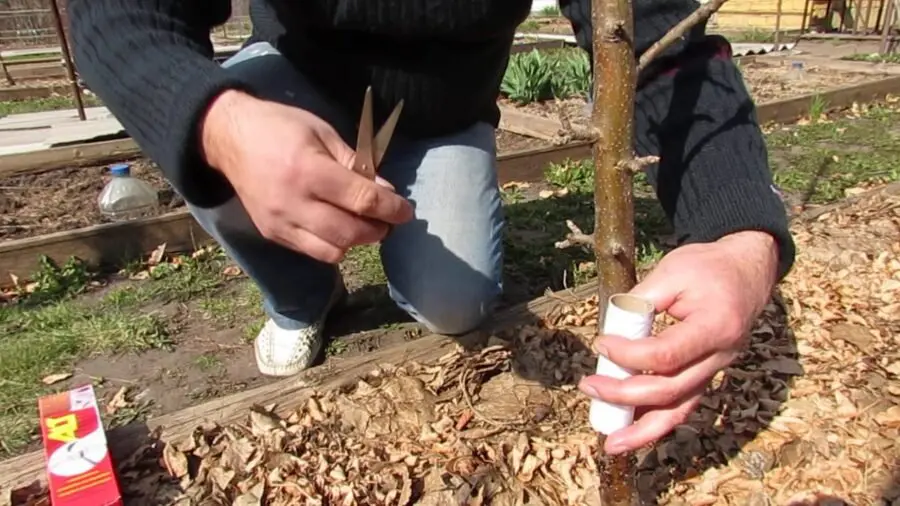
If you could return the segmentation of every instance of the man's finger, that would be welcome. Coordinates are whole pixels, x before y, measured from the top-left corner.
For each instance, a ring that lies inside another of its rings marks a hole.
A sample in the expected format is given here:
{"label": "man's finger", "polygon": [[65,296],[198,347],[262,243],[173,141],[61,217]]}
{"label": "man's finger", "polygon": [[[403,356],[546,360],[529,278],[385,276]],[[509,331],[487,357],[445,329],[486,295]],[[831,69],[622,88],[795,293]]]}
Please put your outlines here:
{"label": "man's finger", "polygon": [[346,250],[337,247],[309,232],[300,228],[294,228],[277,235],[272,239],[286,247],[305,254],[317,260],[331,264],[338,264],[344,257]]}
{"label": "man's finger", "polygon": [[621,367],[639,371],[652,371],[659,374],[668,374],[677,372],[717,350],[716,346],[717,336],[711,334],[715,331],[712,325],[703,324],[704,314],[692,316],[667,328],[658,334],[634,341],[615,336],[602,336],[594,345],[599,352]]}
{"label": "man's finger", "polygon": [[335,206],[324,202],[312,200],[307,202],[297,217],[297,225],[342,250],[346,250],[354,246],[379,242],[387,233],[389,228],[386,223],[357,216]]}
{"label": "man's finger", "polygon": [[410,202],[389,189],[339,165],[334,161],[322,156],[309,160],[310,167],[308,180],[303,184],[314,197],[337,206],[354,214],[393,224],[401,224],[413,218],[413,210]]}
{"label": "man's finger", "polygon": [[613,404],[633,406],[668,406],[678,404],[696,390],[704,388],[716,373],[731,362],[732,357],[727,352],[720,352],[709,356],[674,375],[667,376],[659,375],[636,375],[624,380],[594,375],[584,377],[578,386],[585,394]]}
{"label": "man's finger", "polygon": [[604,450],[611,455],[635,450],[657,441],[669,434],[676,426],[684,422],[699,404],[704,389],[700,388],[692,393],[684,402],[674,405],[650,411],[645,414],[633,424],[610,435],[605,441]]}

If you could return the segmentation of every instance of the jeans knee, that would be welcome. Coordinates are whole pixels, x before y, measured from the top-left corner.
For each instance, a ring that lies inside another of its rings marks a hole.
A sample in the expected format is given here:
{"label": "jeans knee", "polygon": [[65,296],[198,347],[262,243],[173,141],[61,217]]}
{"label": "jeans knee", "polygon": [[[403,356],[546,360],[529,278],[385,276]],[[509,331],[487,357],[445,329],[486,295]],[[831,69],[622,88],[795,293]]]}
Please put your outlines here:
{"label": "jeans knee", "polygon": [[497,284],[474,289],[451,291],[445,291],[434,289],[426,291],[408,299],[392,293],[395,302],[415,319],[424,325],[433,333],[445,335],[461,335],[474,330],[481,326],[490,315],[500,292],[500,288]]}

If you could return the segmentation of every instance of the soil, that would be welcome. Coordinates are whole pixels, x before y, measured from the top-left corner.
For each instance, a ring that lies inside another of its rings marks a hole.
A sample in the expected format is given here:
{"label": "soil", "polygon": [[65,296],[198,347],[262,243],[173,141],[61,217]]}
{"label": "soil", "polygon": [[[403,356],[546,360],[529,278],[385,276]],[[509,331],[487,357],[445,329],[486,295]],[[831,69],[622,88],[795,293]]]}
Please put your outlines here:
{"label": "soil", "polygon": [[815,93],[890,77],[886,74],[881,75],[838,71],[832,68],[804,63],[804,77],[799,80],[788,79],[790,61],[781,66],[755,61],[751,61],[741,64],[741,70],[746,84],[757,105],[807,94]]}
{"label": "soil", "polygon": [[[111,222],[100,213],[96,198],[110,179],[108,166],[92,166],[81,168],[62,169],[35,174],[26,174],[0,179],[0,240],[11,240],[74,229]],[[171,189],[156,166],[146,159],[140,158],[130,162],[133,175],[149,184],[160,192],[160,205],[156,214],[161,214],[183,207],[183,202]]]}
{"label": "soil", "polygon": [[[56,170],[35,174],[26,174],[0,179],[0,241],[19,239],[106,223],[112,221],[100,214],[96,199],[109,179],[108,165]],[[183,208],[185,203],[172,189],[155,164],[143,157],[130,161],[133,175],[146,182],[160,192],[160,206],[153,215],[159,215]],[[548,145],[545,141],[498,130],[497,137],[497,148],[499,153],[535,148]]]}

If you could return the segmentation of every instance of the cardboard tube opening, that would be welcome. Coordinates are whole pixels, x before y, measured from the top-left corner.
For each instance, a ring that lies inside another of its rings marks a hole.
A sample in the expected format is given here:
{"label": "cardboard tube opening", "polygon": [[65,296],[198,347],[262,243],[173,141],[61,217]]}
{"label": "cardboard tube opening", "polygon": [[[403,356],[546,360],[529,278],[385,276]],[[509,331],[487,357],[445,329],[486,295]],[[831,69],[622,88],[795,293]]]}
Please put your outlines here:
{"label": "cardboard tube opening", "polygon": [[632,313],[647,315],[655,313],[655,307],[651,302],[643,298],[630,294],[616,294],[610,297],[610,304],[624,311]]}

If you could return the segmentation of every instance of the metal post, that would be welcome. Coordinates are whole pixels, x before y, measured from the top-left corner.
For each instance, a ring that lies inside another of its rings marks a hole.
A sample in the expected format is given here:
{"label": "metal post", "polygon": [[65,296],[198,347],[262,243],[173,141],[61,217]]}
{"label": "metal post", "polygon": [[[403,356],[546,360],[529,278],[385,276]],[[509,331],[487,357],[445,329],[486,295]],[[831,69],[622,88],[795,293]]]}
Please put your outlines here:
{"label": "metal post", "polygon": [[86,121],[86,116],[80,88],[75,74],[74,67],[60,13],[57,2],[57,0],[50,0],[51,10],[56,27],[57,36],[61,49],[76,105],[79,117],[81,121]]}

